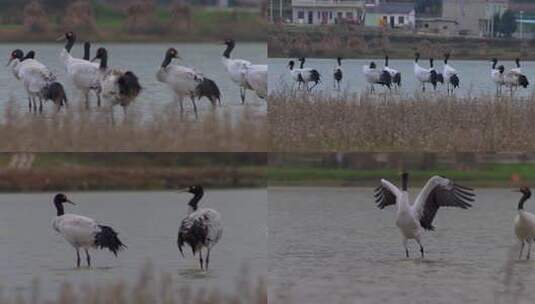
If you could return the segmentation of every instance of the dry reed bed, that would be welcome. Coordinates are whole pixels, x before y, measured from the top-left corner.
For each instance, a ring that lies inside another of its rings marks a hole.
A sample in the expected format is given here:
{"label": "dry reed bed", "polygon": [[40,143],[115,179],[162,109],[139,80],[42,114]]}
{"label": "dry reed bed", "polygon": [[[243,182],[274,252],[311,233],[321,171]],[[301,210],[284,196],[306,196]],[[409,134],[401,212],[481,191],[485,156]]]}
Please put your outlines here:
{"label": "dry reed bed", "polygon": [[381,95],[377,96],[344,94],[344,96],[336,97],[319,94],[305,94],[286,89],[271,94],[268,115],[271,131],[272,150],[281,152],[304,151],[443,151],[451,152],[456,151],[490,152],[499,151],[525,151],[535,149],[535,97],[523,98],[495,98],[491,96],[467,97],[437,96],[430,94],[413,97],[402,97],[391,95]]}
{"label": "dry reed bed", "polygon": [[249,152],[266,151],[268,142],[268,130],[266,117],[255,113],[246,107],[239,116],[232,118],[229,112],[219,108],[202,112],[197,121],[191,113],[186,113],[182,116],[176,107],[171,107],[149,114],[154,118],[142,120],[134,111],[129,112],[128,121],[122,120],[122,112],[119,108],[115,110],[116,124],[112,126],[109,114],[104,111],[92,111],[70,108],[57,114],[49,113],[37,115],[16,109],[11,101],[7,106],[3,119],[0,123],[0,151],[22,151],[45,152],[49,151],[82,152],[143,152],[147,151],[170,152],[193,152],[197,151],[210,152],[232,151]]}
{"label": "dry reed bed", "polygon": [[0,304],[130,304],[253,304],[267,304],[267,286],[264,279],[250,280],[245,270],[236,280],[236,291],[232,293],[223,293],[215,289],[202,288],[194,290],[186,285],[176,282],[170,274],[155,275],[150,265],[147,265],[134,284],[129,284],[123,281],[119,281],[100,286],[83,285],[75,287],[68,283],[64,283],[58,292],[56,299],[43,299],[40,293],[40,284],[36,279],[32,284],[32,288],[28,295],[18,293],[15,297],[7,297],[0,295]]}

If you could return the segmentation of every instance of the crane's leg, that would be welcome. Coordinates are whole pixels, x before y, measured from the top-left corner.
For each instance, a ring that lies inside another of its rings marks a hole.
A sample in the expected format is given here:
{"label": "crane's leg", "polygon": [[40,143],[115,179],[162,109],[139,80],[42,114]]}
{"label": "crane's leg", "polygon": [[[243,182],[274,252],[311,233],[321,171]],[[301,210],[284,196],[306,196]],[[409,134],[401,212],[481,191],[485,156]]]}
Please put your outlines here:
{"label": "crane's leg", "polygon": [[245,103],[246,91],[246,89],[241,87],[240,88],[241,103],[243,104]]}
{"label": "crane's leg", "polygon": [[403,246],[405,250],[406,259],[407,258],[409,258],[408,242],[409,241],[405,238],[403,238]]}
{"label": "crane's leg", "polygon": [[522,256],[523,250],[525,245],[525,241],[523,240],[521,240],[521,246],[520,253],[518,259],[520,260]]}
{"label": "crane's leg", "polygon": [[193,106],[196,119],[198,119],[198,115],[197,108],[195,100],[195,97],[192,93],[191,98],[191,99]]}
{"label": "crane's leg", "polygon": [[39,113],[42,113],[43,109],[43,101],[41,97],[38,97],[39,101]]}
{"label": "crane's leg", "polygon": [[181,115],[182,116],[184,111],[183,102],[183,96],[181,95],[177,95],[177,100],[179,104]]}
{"label": "crane's leg", "polygon": [[84,100],[86,105],[86,109],[89,109],[90,108],[89,103],[89,93],[90,92],[86,91],[82,94],[84,94]]}
{"label": "crane's leg", "polygon": [[205,266],[205,270],[208,270],[209,261],[210,257],[210,249],[208,246],[207,252]]}
{"label": "crane's leg", "polygon": [[81,264],[80,255],[79,248],[76,248],[77,258],[77,268],[80,268],[80,262]]}
{"label": "crane's leg", "polygon": [[199,259],[201,270],[204,270],[203,265],[202,250],[203,249],[199,249]]}
{"label": "crane's leg", "polygon": [[110,114],[112,126],[115,126],[114,113],[114,107],[112,104],[110,107]]}
{"label": "crane's leg", "polygon": [[127,116],[128,118],[127,113],[127,106],[123,106],[124,120],[125,123],[127,120]]}
{"label": "crane's leg", "polygon": [[86,255],[87,266],[90,267],[91,267],[91,258],[89,252],[87,248],[84,248]]}
{"label": "crane's leg", "polygon": [[97,101],[97,106],[100,107],[101,105],[101,89],[97,89],[96,91]]}
{"label": "crane's leg", "polygon": [[531,251],[532,240],[530,239],[528,239],[528,247],[527,260],[529,260],[530,259]]}
{"label": "crane's leg", "polygon": [[418,244],[420,248],[421,257],[423,260],[424,256],[424,249],[419,238],[417,238],[416,241]]}
{"label": "crane's leg", "polygon": [[29,112],[32,112],[32,103],[31,98],[29,95],[28,97],[29,105],[28,103],[29,108]]}
{"label": "crane's leg", "polygon": [[425,92],[426,90],[425,83],[423,83],[422,86],[422,92]]}

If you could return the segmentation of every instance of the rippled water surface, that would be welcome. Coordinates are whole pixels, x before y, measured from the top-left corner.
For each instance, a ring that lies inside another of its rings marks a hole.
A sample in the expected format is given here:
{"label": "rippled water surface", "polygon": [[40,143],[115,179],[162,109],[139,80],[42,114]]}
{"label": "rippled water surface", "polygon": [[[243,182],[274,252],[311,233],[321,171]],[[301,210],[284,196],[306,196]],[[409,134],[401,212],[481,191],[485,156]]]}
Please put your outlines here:
{"label": "rippled water surface", "polygon": [[[157,81],[155,75],[163,60],[165,52],[169,47],[175,47],[184,61],[174,61],[174,63],[196,68],[206,76],[216,82],[222,93],[223,109],[227,109],[233,114],[239,113],[245,108],[241,103],[239,95],[239,87],[231,81],[221,61],[222,54],[226,47],[222,44],[207,44],[191,43],[187,44],[175,43],[169,43],[153,44],[149,43],[113,44],[105,44],[93,43],[91,57],[95,57],[97,47],[103,46],[108,49],[109,67],[129,69],[135,72],[138,77],[143,88],[142,94],[137,98],[131,110],[143,115],[151,114],[157,110],[161,111],[163,106],[173,102],[173,96],[169,88],[164,84]],[[5,67],[12,50],[19,48],[26,52],[30,50],[35,50],[37,59],[49,67],[66,87],[67,93],[73,104],[79,104],[79,96],[67,78],[63,65],[60,61],[59,54],[63,47],[63,43],[43,44],[8,44],[0,44],[0,54],[3,55],[2,65],[4,72],[0,74],[0,113],[4,112],[7,101],[11,98],[16,101],[16,107],[27,112],[27,97],[22,83],[14,78],[9,68]],[[266,45],[262,43],[237,43],[236,48],[233,52],[232,57],[246,59],[254,63],[267,64],[267,56]],[[266,103],[250,92],[247,107],[256,113],[263,114],[266,110]],[[83,49],[81,42],[75,45],[72,51],[72,55],[77,58],[82,57]],[[199,109],[206,111],[210,109],[212,105],[204,99],[198,103]],[[191,110],[191,101],[185,100],[186,109]],[[92,103],[96,104],[95,96],[91,93]]]}
{"label": "rippled water surface", "polygon": [[[412,256],[409,260],[404,257],[400,234],[394,223],[395,211],[392,207],[382,210],[375,207],[372,199],[373,189],[311,188],[273,188],[269,190],[270,262],[270,272],[274,303],[285,300],[294,303],[492,303],[533,303],[535,299],[535,261],[515,261],[519,249],[512,228],[519,195],[508,189],[489,189],[476,191],[477,201],[471,210],[449,209],[440,209],[435,220],[436,231],[424,233],[423,242],[427,255],[424,261],[418,257],[418,249],[416,243],[409,243]],[[528,209],[535,210],[535,206],[527,204]]]}
{"label": "rippled water surface", "polygon": [[156,273],[164,272],[172,275],[177,284],[195,287],[217,288],[224,292],[234,292],[237,279],[245,266],[253,279],[262,276],[267,272],[267,239],[266,232],[267,202],[265,190],[207,190],[201,206],[217,209],[222,215],[224,231],[222,240],[212,250],[209,273],[200,272],[197,258],[191,257],[191,251],[186,250],[186,259],[181,259],[175,242],[180,221],[185,216],[190,195],[173,192],[113,192],[71,193],[70,197],[78,206],[66,206],[66,212],[88,216],[115,228],[128,248],[116,258],[108,251],[92,251],[94,269],[75,269],[76,254],[74,249],[52,229],[51,221],[56,213],[51,201],[54,193],[30,194],[0,194],[0,283],[5,293],[12,294],[16,291],[27,291],[33,278],[40,278],[42,294],[47,298],[55,298],[59,286],[65,281],[75,286],[96,283],[101,286],[107,282],[114,282],[120,278],[134,283],[149,259]]}
{"label": "rippled water surface", "polygon": [[[471,95],[476,96],[482,94],[496,94],[496,88],[490,77],[491,64],[490,60],[450,60],[450,64],[458,71],[461,83],[460,87],[456,92],[457,96]],[[342,92],[357,93],[364,93],[370,90],[362,71],[362,67],[374,61],[380,69],[384,64],[384,59],[348,59],[343,61],[344,77],[341,86]],[[414,76],[413,60],[391,60],[389,66],[401,72],[402,76],[402,89],[393,93],[411,96],[421,92],[421,86]],[[294,82],[290,75],[288,65],[289,59],[269,58],[269,78],[270,90],[288,86],[294,86]],[[337,61],[333,59],[318,59],[310,58],[305,62],[305,67],[315,68],[320,72],[323,82],[314,90],[335,94],[339,94],[333,87],[333,70]],[[521,62],[523,72],[532,84],[526,89],[521,89],[516,92],[515,96],[526,96],[533,92],[535,81],[535,62]],[[513,61],[500,61],[499,65],[503,64],[507,70],[516,66]],[[435,66],[438,71],[442,71],[442,60],[435,60]],[[419,63],[423,68],[429,68],[429,63],[426,58]],[[446,86],[439,86],[438,92],[446,95]],[[385,92],[384,88],[376,85],[376,92]],[[432,87],[427,83],[427,93],[432,92]],[[508,94],[504,87],[504,95]]]}

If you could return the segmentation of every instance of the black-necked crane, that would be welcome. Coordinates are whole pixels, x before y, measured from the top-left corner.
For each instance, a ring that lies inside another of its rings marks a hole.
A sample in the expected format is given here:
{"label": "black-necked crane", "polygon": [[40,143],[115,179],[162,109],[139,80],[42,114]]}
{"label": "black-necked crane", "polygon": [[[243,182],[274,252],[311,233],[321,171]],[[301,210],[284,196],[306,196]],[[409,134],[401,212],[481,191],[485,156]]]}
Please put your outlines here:
{"label": "black-necked crane", "polygon": [[380,85],[385,86],[390,90],[392,85],[392,78],[389,72],[383,69],[383,70],[377,68],[376,64],[372,61],[369,65],[363,65],[363,73],[370,87],[370,93],[375,93],[375,89],[374,85],[376,84]]}
{"label": "black-necked crane", "polygon": [[175,99],[179,104],[181,112],[184,110],[183,103],[184,98],[187,97],[191,98],[195,116],[198,117],[197,108],[195,97],[207,97],[215,107],[217,101],[220,103],[221,94],[215,82],[209,79],[205,78],[203,74],[191,68],[171,63],[173,59],[181,59],[176,48],[169,48],[166,52],[162,63],[156,75],[157,80],[168,85],[170,89],[174,92]]}
{"label": "black-necked crane", "polygon": [[408,190],[408,173],[402,173],[402,188],[401,190],[385,179],[381,179],[381,184],[375,191],[375,199],[378,208],[382,209],[388,206],[393,205],[397,206],[396,221],[396,226],[401,230],[406,257],[409,258],[408,240],[413,239],[417,242],[420,248],[421,257],[424,258],[424,248],[421,241],[421,235],[424,230],[435,230],[432,224],[437,212],[440,207],[458,207],[464,209],[471,207],[470,203],[474,201],[474,194],[472,189],[461,186],[444,177],[438,176],[434,176],[430,178],[422,189],[412,205],[410,204]]}
{"label": "black-necked crane", "polygon": [[74,32],[68,32],[57,39],[67,41],[65,46],[60,53],[60,59],[64,66],[68,77],[72,83],[79,92],[87,107],[89,107],[89,92],[94,91],[97,97],[97,104],[99,107],[101,103],[100,96],[100,86],[99,79],[100,75],[99,70],[99,65],[83,59],[71,56],[70,52],[76,41],[76,36]]}
{"label": "black-necked crane", "polygon": [[496,87],[496,96],[500,96],[502,93],[502,89],[505,84],[505,68],[503,65],[497,66],[498,60],[494,57],[491,61],[492,65],[491,66],[491,73],[490,75],[493,82],[495,83]]}
{"label": "black-necked crane", "polygon": [[531,197],[531,190],[527,187],[523,187],[518,191],[523,194],[519,201],[517,206],[518,213],[514,221],[514,231],[516,236],[521,243],[521,247],[519,255],[519,259],[521,259],[525,243],[528,243],[528,250],[526,258],[529,260],[530,258],[532,243],[535,239],[535,215],[531,213],[524,210],[524,205],[527,200]]}
{"label": "black-necked crane", "polygon": [[[240,95],[242,104],[245,103],[246,94],[247,90],[254,90],[259,97],[264,98],[267,93],[263,94],[264,90],[267,92],[267,65],[260,65],[252,64],[249,60],[231,58],[231,54],[235,47],[236,43],[234,39],[226,39],[224,42],[226,48],[223,54],[222,59],[223,64],[229,75],[232,81],[238,85],[240,89]],[[250,85],[251,83],[260,84],[256,88]],[[262,76],[266,75],[266,77]]]}
{"label": "black-necked crane", "polygon": [[[289,60],[288,67],[290,71],[290,74],[293,80],[298,83],[298,89],[301,89],[303,86],[308,92],[319,83],[321,78],[319,73],[317,70],[309,68],[296,68],[294,60]],[[315,82],[314,86],[309,88],[308,85],[309,82]],[[305,61],[301,60],[301,65],[302,67]]]}
{"label": "black-necked crane", "polygon": [[74,214],[66,214],[64,211],[64,204],[70,204],[75,205],[64,193],[59,193],[54,196],[53,202],[57,212],[56,216],[52,221],[53,229],[57,232],[76,249],[77,259],[77,267],[81,267],[80,249],[84,249],[86,256],[87,266],[91,267],[91,258],[88,250],[92,248],[99,249],[107,249],[117,256],[118,252],[126,247],[118,237],[118,233],[114,229],[109,226],[101,225],[91,218]]}
{"label": "black-necked crane", "polygon": [[452,67],[449,63],[450,55],[451,57],[450,53],[445,53],[444,56],[443,76],[444,76],[447,86],[447,91],[448,95],[454,93],[455,89],[459,87],[460,83],[460,79],[459,79],[457,70]]}
{"label": "black-necked crane", "polygon": [[433,66],[433,58],[430,59],[430,68],[428,69],[424,68],[419,65],[420,54],[415,52],[414,70],[415,76],[422,86],[422,90],[424,93],[426,89],[425,84],[430,82],[432,85],[434,90],[436,90],[437,85],[439,81],[439,77],[436,71]]}
{"label": "black-necked crane", "polygon": [[396,87],[398,90],[401,86],[401,74],[398,70],[394,69],[389,66],[389,56],[387,55],[385,55],[385,64],[383,69],[388,72],[391,76],[392,82],[392,84],[396,86]]}
{"label": "black-necked crane", "polygon": [[97,51],[95,58],[91,61],[100,60],[99,71],[99,84],[101,97],[109,103],[112,123],[114,123],[114,115],[113,111],[115,106],[118,105],[122,106],[124,113],[124,119],[127,120],[127,108],[138,96],[142,89],[137,77],[132,71],[128,70],[112,68],[108,68],[108,53],[106,49],[101,47]]}
{"label": "black-necked crane", "polygon": [[[178,249],[183,257],[183,247],[185,244],[189,245],[194,256],[198,253],[201,270],[208,270],[211,249],[215,246],[222,236],[223,231],[221,217],[219,213],[213,209],[205,208],[199,208],[198,205],[204,194],[204,190],[202,186],[198,185],[194,185],[180,191],[182,192],[188,192],[194,195],[188,204],[188,215],[182,221],[179,228],[177,241]],[[203,258],[202,249],[206,249],[206,256],[203,263]]]}
{"label": "black-necked crane", "polygon": [[342,63],[342,59],[341,57],[337,57],[337,63],[333,70],[333,74],[334,86],[335,89],[340,90],[341,88],[341,83],[343,76]]}
{"label": "black-necked crane", "polygon": [[504,81],[506,86],[509,87],[511,96],[513,95],[513,90],[519,87],[527,88],[529,84],[528,78],[527,78],[525,74],[523,74],[522,69],[520,63],[520,59],[516,57],[515,61],[516,65],[516,68],[513,68],[506,72],[504,76]]}
{"label": "black-necked crane", "polygon": [[12,51],[8,65],[16,79],[21,80],[28,95],[28,104],[30,112],[32,111],[37,112],[37,99],[39,102],[39,112],[43,112],[43,102],[47,100],[52,100],[57,107],[58,111],[62,106],[67,104],[66,94],[61,83],[56,81],[56,76],[42,63],[35,59],[35,51],[30,51],[25,57],[21,49]]}

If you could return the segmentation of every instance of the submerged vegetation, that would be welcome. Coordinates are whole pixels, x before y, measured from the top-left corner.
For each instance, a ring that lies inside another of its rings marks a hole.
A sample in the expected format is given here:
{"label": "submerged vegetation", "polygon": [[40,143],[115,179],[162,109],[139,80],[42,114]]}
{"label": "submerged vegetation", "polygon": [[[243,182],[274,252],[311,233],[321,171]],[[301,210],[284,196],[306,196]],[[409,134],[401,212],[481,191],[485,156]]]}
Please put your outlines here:
{"label": "submerged vegetation", "polygon": [[387,94],[373,95],[342,94],[338,96],[320,94],[305,94],[285,88],[271,93],[268,115],[271,131],[271,145],[273,151],[282,152],[317,151],[414,151],[447,152],[470,151],[475,152],[530,151],[535,148],[535,137],[532,120],[535,114],[535,96],[524,98],[495,98],[489,95],[460,97],[429,94],[407,97]]}

